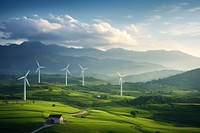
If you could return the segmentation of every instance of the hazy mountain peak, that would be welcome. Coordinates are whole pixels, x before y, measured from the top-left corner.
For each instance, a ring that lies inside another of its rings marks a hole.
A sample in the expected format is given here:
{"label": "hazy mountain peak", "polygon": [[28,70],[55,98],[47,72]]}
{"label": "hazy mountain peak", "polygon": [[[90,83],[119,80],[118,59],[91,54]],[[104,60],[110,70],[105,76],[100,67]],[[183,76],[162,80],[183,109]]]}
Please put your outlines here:
{"label": "hazy mountain peak", "polygon": [[20,44],[21,45],[46,45],[44,44],[39,41],[25,41]]}

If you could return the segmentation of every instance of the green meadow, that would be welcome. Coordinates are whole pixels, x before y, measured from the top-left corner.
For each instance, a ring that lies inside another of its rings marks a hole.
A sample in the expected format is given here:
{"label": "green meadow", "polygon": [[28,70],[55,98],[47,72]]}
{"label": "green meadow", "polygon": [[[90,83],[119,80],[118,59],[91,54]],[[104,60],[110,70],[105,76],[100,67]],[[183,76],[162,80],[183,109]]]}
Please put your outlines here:
{"label": "green meadow", "polygon": [[[23,101],[23,85],[18,83],[14,84],[0,84],[0,131],[4,133],[25,133],[33,131],[43,126],[43,124],[50,114],[61,114],[65,117],[66,121],[64,124],[59,124],[40,130],[39,133],[138,133],[192,133],[192,132],[196,133],[200,132],[200,117],[199,112],[200,110],[199,91],[174,89],[173,93],[168,89],[161,92],[148,90],[148,91],[135,89],[134,86],[130,86],[126,85],[126,89],[124,92],[124,96],[120,96],[119,86],[115,85],[103,84],[103,81],[97,81],[93,84],[86,81],[86,86],[84,87],[80,85],[71,84],[67,86],[59,83],[53,83],[31,84],[31,86],[27,88],[27,101]],[[87,109],[87,113],[83,115],[73,116],[71,115]],[[135,117],[130,113],[135,112]]]}
{"label": "green meadow", "polygon": [[[132,107],[107,107],[104,109],[95,109],[89,108],[89,112],[86,116],[82,117],[73,117],[71,114],[75,113],[81,110],[81,109],[57,102],[41,101],[34,101],[34,102],[30,100],[26,101],[18,100],[13,100],[6,104],[2,102],[0,105],[0,118],[1,132],[9,133],[12,132],[30,132],[40,127],[45,120],[49,114],[62,114],[65,118],[67,120],[65,124],[55,125],[51,127],[42,130],[38,133],[58,132],[62,132],[91,133],[111,133],[117,132],[121,133],[150,132],[167,132],[165,133],[172,132],[199,132],[199,128],[195,127],[179,126],[158,120],[154,120],[150,118],[153,114],[147,111],[138,109],[138,111],[142,113],[135,118],[131,116],[129,112],[136,108]],[[53,107],[52,105],[56,105]],[[143,113],[145,117],[143,117]]]}

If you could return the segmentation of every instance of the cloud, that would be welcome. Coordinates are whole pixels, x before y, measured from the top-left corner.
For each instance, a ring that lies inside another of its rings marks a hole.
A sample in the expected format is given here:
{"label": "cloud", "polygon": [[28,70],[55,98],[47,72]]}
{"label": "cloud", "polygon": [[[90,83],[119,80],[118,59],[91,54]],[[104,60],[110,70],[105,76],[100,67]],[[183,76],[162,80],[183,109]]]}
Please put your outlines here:
{"label": "cloud", "polygon": [[185,35],[190,36],[200,36],[200,22],[190,22],[186,24],[182,24],[171,27],[170,29],[166,31],[162,31],[162,33],[174,35],[179,36]]}
{"label": "cloud", "polygon": [[127,26],[126,27],[127,30],[137,34],[139,33],[139,30],[137,26],[133,24],[131,24]]}
{"label": "cloud", "polygon": [[180,11],[183,7],[188,5],[188,3],[175,3],[177,4],[169,5],[163,5],[159,7],[158,7],[154,10],[152,11],[157,12],[161,12],[174,13]]}
{"label": "cloud", "polygon": [[191,12],[196,12],[200,11],[200,7],[194,7],[196,8],[192,8],[187,11]]}
{"label": "cloud", "polygon": [[10,19],[1,22],[0,33],[0,38],[11,40],[23,39],[32,40],[36,40],[43,41],[51,43],[58,43],[72,46],[72,45],[76,46],[87,47],[123,47],[121,46],[128,47],[132,47],[137,44],[137,42],[134,37],[134,36],[129,33],[125,30],[122,30],[114,27],[108,22],[101,20],[96,21],[92,24],[88,24],[83,22],[81,22],[74,18],[68,15],[63,15],[57,16],[49,13],[50,18],[46,19],[42,18],[37,15],[30,17],[25,16],[20,18]]}
{"label": "cloud", "polygon": [[10,33],[2,32],[0,30],[0,38],[6,38],[4,39],[9,38],[10,38]]}
{"label": "cloud", "polygon": [[175,19],[184,19],[184,17],[180,16],[176,16]]}
{"label": "cloud", "polygon": [[178,12],[182,7],[177,5],[172,5],[167,8],[169,8],[169,12],[174,13],[174,12]]}
{"label": "cloud", "polygon": [[134,17],[131,15],[127,15],[129,16],[124,16],[124,18],[128,19],[132,19]]}
{"label": "cloud", "polygon": [[147,16],[146,19],[147,17],[147,21],[154,21],[159,20],[163,17],[159,15],[155,15],[153,16]]}

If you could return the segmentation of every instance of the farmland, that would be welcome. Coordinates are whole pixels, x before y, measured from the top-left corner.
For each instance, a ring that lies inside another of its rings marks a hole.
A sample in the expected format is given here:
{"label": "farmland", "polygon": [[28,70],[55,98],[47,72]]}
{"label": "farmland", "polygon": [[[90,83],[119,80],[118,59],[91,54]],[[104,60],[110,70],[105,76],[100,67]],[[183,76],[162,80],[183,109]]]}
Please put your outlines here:
{"label": "farmland", "polygon": [[[194,93],[191,91],[177,90],[175,95],[179,95],[182,98],[176,99],[172,98],[169,104],[166,99],[162,104],[155,101],[160,97],[164,99],[167,97],[173,97],[168,94],[164,94],[157,96],[149,97],[149,91],[145,94],[141,94],[141,91],[136,90],[132,90],[132,92],[138,92],[128,96],[119,96],[119,89],[114,85],[88,85],[88,87],[83,87],[78,85],[72,84],[66,87],[66,85],[49,83],[45,83],[41,84],[33,84],[28,88],[27,95],[28,101],[22,101],[23,93],[21,84],[11,85],[5,84],[1,84],[1,90],[0,119],[0,130],[6,133],[19,132],[30,132],[42,126],[43,123],[49,114],[62,114],[66,120],[65,124],[55,125],[51,127],[43,129],[38,133],[59,132],[94,133],[108,133],[115,132],[119,133],[144,132],[152,132],[150,133],[159,132],[199,132],[200,114],[199,116],[200,104],[197,102],[188,102],[184,100],[186,96]],[[75,117],[71,115],[83,110],[89,111],[86,115]],[[141,101],[141,96],[145,97],[145,99],[151,99],[146,103]],[[136,117],[130,114],[131,110],[137,112]],[[125,93],[131,92],[128,88]],[[142,104],[136,104],[139,100]]]}

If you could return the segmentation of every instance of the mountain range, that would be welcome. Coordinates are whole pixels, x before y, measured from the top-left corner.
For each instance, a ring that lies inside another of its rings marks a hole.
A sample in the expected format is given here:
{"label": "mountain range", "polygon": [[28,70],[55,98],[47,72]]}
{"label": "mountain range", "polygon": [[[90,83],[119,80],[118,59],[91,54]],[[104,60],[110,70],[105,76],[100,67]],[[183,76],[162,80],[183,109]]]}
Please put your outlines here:
{"label": "mountain range", "polygon": [[[92,73],[109,76],[116,76],[116,70],[123,74],[130,75],[137,75],[156,71],[169,70],[186,70],[196,68],[200,65],[200,58],[196,57],[183,53],[179,51],[166,51],[162,50],[141,52],[135,51],[130,51],[122,49],[112,49],[105,51],[103,51],[91,48],[84,48],[80,49],[74,48],[69,48],[53,44],[51,45],[46,45],[40,42],[34,41],[27,41],[19,45],[15,44],[11,44],[7,46],[0,46],[0,54],[1,52],[0,61],[0,73],[24,73],[29,69],[34,73],[37,67],[36,60],[40,61],[40,64],[48,68],[41,70],[45,73],[61,73],[60,69],[64,68],[70,61],[70,68],[69,68],[72,73],[79,73],[80,71],[78,64],[88,68],[88,74]],[[168,75],[168,76],[176,74],[179,71],[175,71]]]}

